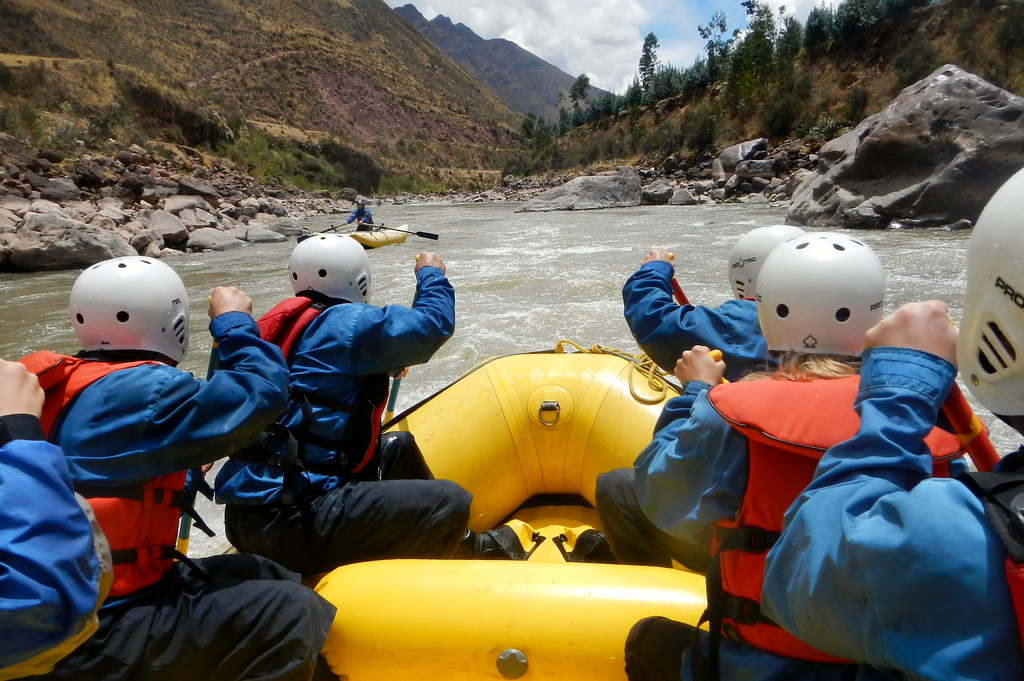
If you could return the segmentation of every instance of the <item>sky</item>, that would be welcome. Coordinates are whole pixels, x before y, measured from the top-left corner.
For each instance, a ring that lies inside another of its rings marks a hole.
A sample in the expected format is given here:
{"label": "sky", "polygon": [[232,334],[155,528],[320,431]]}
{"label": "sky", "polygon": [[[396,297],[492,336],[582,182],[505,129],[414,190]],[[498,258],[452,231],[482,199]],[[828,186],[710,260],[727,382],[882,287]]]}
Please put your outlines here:
{"label": "sky", "polygon": [[[729,31],[746,28],[745,11],[738,0],[532,0],[525,2],[503,0],[384,0],[390,7],[397,7],[411,2],[428,21],[441,13],[456,23],[463,23],[484,39],[503,38],[513,42],[571,75],[587,74],[594,86],[622,95],[636,74],[645,36],[653,31],[659,43],[656,53],[659,64],[671,64],[679,68],[689,67],[703,53],[703,44],[696,27],[708,24],[715,11],[722,10],[728,19]],[[782,6],[787,14],[804,22],[812,7],[832,0],[765,0],[777,15]]]}

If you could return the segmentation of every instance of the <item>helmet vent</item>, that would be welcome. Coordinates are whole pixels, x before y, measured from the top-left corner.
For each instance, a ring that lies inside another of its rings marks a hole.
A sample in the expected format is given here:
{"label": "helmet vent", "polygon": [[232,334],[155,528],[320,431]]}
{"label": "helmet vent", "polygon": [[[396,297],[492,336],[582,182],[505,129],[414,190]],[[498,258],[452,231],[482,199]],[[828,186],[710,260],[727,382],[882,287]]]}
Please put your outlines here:
{"label": "helmet vent", "polygon": [[319,269],[318,272],[318,276],[323,279],[327,277],[328,273],[326,269]]}
{"label": "helmet vent", "polygon": [[743,279],[738,278],[734,280],[735,289],[741,298],[745,296],[745,283]]}
{"label": "helmet vent", "polygon": [[174,334],[179,344],[184,344],[186,335],[186,321],[184,316],[180,316],[175,320],[174,327]]}
{"label": "helmet vent", "polygon": [[833,247],[834,249],[841,252],[846,250],[845,247],[840,244],[834,242]]}
{"label": "helmet vent", "polygon": [[1012,364],[1016,362],[1017,356],[1015,347],[995,322],[987,322],[987,332],[982,335],[983,344],[979,348],[978,355],[979,363],[984,371],[989,374],[994,374],[1001,370],[1005,370]]}
{"label": "helmet vent", "polygon": [[82,314],[77,312],[76,317],[76,318],[79,324],[84,324],[84,318]]}
{"label": "helmet vent", "polygon": [[116,315],[117,320],[121,323],[125,323],[129,321],[130,316],[127,311],[119,311]]}
{"label": "helmet vent", "polygon": [[786,319],[789,315],[789,311],[788,307],[784,304],[779,304],[776,309],[777,314],[779,318]]}
{"label": "helmet vent", "polygon": [[364,298],[367,296],[368,290],[368,278],[365,274],[359,277],[357,282],[357,286],[361,294]]}
{"label": "helmet vent", "polygon": [[851,315],[849,308],[841,308],[836,311],[835,316],[836,320],[841,323],[848,321]]}

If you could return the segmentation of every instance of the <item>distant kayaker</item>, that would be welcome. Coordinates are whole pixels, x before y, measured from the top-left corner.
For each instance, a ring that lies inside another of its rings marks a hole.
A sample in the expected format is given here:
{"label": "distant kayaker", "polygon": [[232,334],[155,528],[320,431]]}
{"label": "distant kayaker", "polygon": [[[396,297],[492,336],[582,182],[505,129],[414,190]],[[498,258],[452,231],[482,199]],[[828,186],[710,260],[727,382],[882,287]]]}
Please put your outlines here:
{"label": "distant kayaker", "polygon": [[[674,262],[667,250],[655,249],[648,254],[637,271],[625,283],[622,293],[625,319],[640,348],[667,372],[672,373],[682,353],[698,344],[721,351],[728,380],[735,380],[752,371],[759,371],[776,362],[767,349],[758,321],[755,299],[758,274],[769,253],[786,240],[804,234],[803,230],[795,226],[774,225],[752,229],[739,239],[729,254],[725,271],[735,298],[715,307],[685,303],[674,299]],[[597,479],[596,497],[597,507],[609,546],[622,563],[669,566],[673,560],[702,573],[707,559],[704,549],[682,543],[657,529],[640,510],[636,499],[633,468],[621,468],[601,474]]]}
{"label": "distant kayaker", "polygon": [[[692,626],[655,617],[638,623],[627,646],[627,673],[641,679],[644,667],[665,668],[665,678],[704,678],[693,667],[714,678],[809,679],[838,681],[851,677],[848,662],[814,648],[785,632],[761,614],[759,605],[764,558],[781,528],[783,512],[810,481],[816,461],[826,448],[855,433],[859,419],[852,406],[858,383],[856,373],[866,331],[881,319],[885,289],[883,267],[871,248],[858,239],[835,233],[807,234],[781,244],[767,257],[757,283],[758,314],[768,350],[779,355],[778,370],[720,385],[727,369],[701,345],[683,353],[674,370],[685,394],[668,402],[656,425],[654,439],[639,455],[635,465],[638,500],[645,514],[658,528],[681,541],[706,547],[709,634],[701,631],[699,651],[689,646],[695,635]],[[940,463],[952,457],[960,471],[966,468],[957,456],[961,443],[954,434],[936,429],[928,443]],[[656,649],[649,641],[663,642]]]}
{"label": "distant kayaker", "polygon": [[389,389],[389,377],[410,366],[426,363],[452,335],[455,321],[455,297],[442,260],[433,252],[422,252],[415,263],[416,293],[412,307],[370,305],[371,275],[366,251],[345,235],[323,234],[303,241],[293,250],[288,271],[295,297],[284,300],[259,320],[262,334],[282,347],[290,368],[291,399],[278,427],[257,446],[234,455],[219,472],[216,483],[218,500],[227,504],[225,522],[228,539],[240,550],[263,555],[303,574],[322,573],[348,563],[389,558],[451,558],[458,550],[459,556],[507,557],[492,535],[467,533],[471,495],[452,481],[434,480],[410,432],[379,433]]}
{"label": "distant kayaker", "polygon": [[88,499],[113,551],[114,585],[99,614],[99,630],[44,677],[53,679],[166,678],[168,674],[190,678],[306,680],[312,675],[336,608],[299,583],[299,576],[258,556],[226,555],[192,561],[174,551],[181,512],[187,469],[197,469],[245,445],[276,417],[286,405],[287,368],[278,348],[260,339],[248,296],[233,287],[215,287],[209,301],[210,330],[217,347],[220,368],[206,382],[174,367],[186,356],[189,340],[187,291],[178,275],[160,260],[135,256],[103,261],[84,270],[70,292],[70,319],[83,350],[73,357],[43,351],[20,360],[40,378],[47,395],[41,422],[51,441],[63,447],[74,488]]}
{"label": "distant kayaker", "polygon": [[1004,457],[991,475],[966,474],[957,481],[930,479],[929,460],[921,438],[931,430],[959,372],[979,402],[1016,430],[1024,434],[1024,356],[1022,307],[1024,235],[1024,171],[1019,171],[994,194],[979,217],[968,244],[962,325],[958,333],[943,301],[906,304],[868,332],[857,402],[862,424],[854,437],[829,449],[819,461],[814,480],[787,511],[784,531],[767,558],[762,602],[766,616],[818,648],[879,669],[872,678],[905,679],[1023,679],[1022,639],[1024,628],[1024,539],[1020,505],[1024,484],[1024,447]]}
{"label": "distant kayaker", "polygon": [[97,611],[111,588],[112,570],[109,546],[84,499],[75,495],[62,450],[46,441],[39,421],[45,397],[37,379],[21,364],[0,360],[0,488],[3,500],[0,514],[0,679],[10,679],[45,673],[97,630]]}
{"label": "distant kayaker", "polygon": [[372,231],[373,220],[371,212],[366,206],[365,199],[359,197],[356,201],[356,206],[344,224],[350,224],[356,221],[356,231]]}

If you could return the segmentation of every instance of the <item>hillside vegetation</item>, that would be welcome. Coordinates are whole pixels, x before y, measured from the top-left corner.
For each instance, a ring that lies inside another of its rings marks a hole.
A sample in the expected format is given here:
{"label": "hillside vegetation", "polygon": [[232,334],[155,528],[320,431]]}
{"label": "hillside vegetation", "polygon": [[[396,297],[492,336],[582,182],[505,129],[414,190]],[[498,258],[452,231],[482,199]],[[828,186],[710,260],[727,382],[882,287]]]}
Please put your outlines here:
{"label": "hillside vegetation", "polygon": [[706,42],[705,53],[687,68],[657,63],[656,48],[641,55],[639,76],[623,95],[609,95],[562,110],[559,121],[525,120],[523,132],[532,142],[532,150],[516,159],[505,171],[516,174],[540,173],[584,166],[605,167],[619,163],[656,164],[671,154],[687,162],[745,139],[767,137],[773,145],[797,137],[813,149],[885,107],[902,89],[947,63],[954,63],[1014,93],[1024,93],[1024,0],[946,0],[931,5],[928,0],[842,0],[834,8],[816,7],[803,25],[791,17],[774,15],[760,0],[746,0],[747,30],[727,35],[725,16],[719,13],[697,30]]}
{"label": "hillside vegetation", "polygon": [[39,147],[94,148],[159,140],[189,148],[185,156],[220,155],[265,182],[291,183],[306,189],[353,187],[366,193],[488,188],[502,176],[586,171],[618,164],[656,164],[669,155],[692,161],[741,140],[764,136],[774,145],[796,137],[812,149],[887,105],[900,90],[945,63],[954,63],[1018,94],[1024,89],[1024,0],[843,0],[833,9],[817,7],[805,23],[775,14],[758,0],[746,0],[746,30],[729,35],[721,13],[697,29],[706,45],[704,54],[687,68],[657,62],[657,37],[649,35],[634,84],[625,92],[563,101],[557,121],[518,116],[379,0],[311,0],[302,4],[269,0],[167,0],[161,3],[121,0],[0,0],[0,129]]}
{"label": "hillside vegetation", "polygon": [[241,163],[258,146],[282,147],[283,140],[266,140],[249,122],[280,125],[296,131],[290,141],[299,164],[316,165],[300,156],[305,151],[346,175],[336,153],[322,153],[324,142],[377,165],[383,171],[412,177],[451,168],[477,171],[500,166],[516,141],[520,118],[378,0],[312,0],[302,3],[218,0],[169,0],[159,3],[125,0],[0,0],[0,53],[7,53],[0,67],[0,129],[28,135],[39,145],[63,141],[39,136],[55,114],[74,127],[72,136],[98,126],[97,134],[115,133],[133,143],[148,134],[195,146],[226,148],[244,137],[253,142],[233,151]]}

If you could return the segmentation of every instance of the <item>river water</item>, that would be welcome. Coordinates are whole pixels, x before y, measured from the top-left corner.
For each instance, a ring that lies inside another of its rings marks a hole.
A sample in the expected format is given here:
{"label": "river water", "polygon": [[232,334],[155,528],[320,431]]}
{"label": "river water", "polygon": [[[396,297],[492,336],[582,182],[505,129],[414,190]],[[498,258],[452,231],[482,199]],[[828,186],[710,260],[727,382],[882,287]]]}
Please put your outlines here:
{"label": "river water", "polygon": [[[552,348],[559,339],[569,339],[585,347],[596,343],[632,353],[639,352],[622,316],[621,287],[652,247],[664,247],[676,254],[676,275],[692,302],[717,305],[732,296],[725,276],[727,256],[738,237],[755,227],[784,222],[784,211],[764,206],[725,205],[646,207],[579,212],[515,213],[518,204],[383,206],[373,210],[378,223],[439,234],[437,242],[410,235],[405,243],[368,251],[372,270],[371,303],[410,305],[414,292],[414,256],[422,250],[434,250],[444,261],[456,294],[456,332],[426,366],[413,367],[401,384],[397,412],[432,394],[487,357]],[[214,285],[234,285],[251,295],[257,317],[292,292],[285,273],[293,242],[252,246],[227,252],[183,256],[167,260],[179,273],[189,290],[191,347],[182,368],[205,377],[210,345],[205,302]],[[946,301],[957,320],[963,304],[965,249],[969,231],[897,230],[857,232],[878,253],[887,273],[886,313],[907,301],[936,298]],[[68,319],[67,296],[78,272],[0,274],[0,294],[5,302],[0,309],[0,356],[13,360],[38,348],[74,353],[78,347]],[[1020,438],[975,404],[1001,453],[1015,448]],[[201,555],[218,550],[225,542],[221,533],[217,539],[195,538],[189,554]],[[341,216],[322,216],[305,221],[311,229],[320,230],[339,223]],[[214,527],[220,526],[221,509],[208,506],[200,509]]]}

